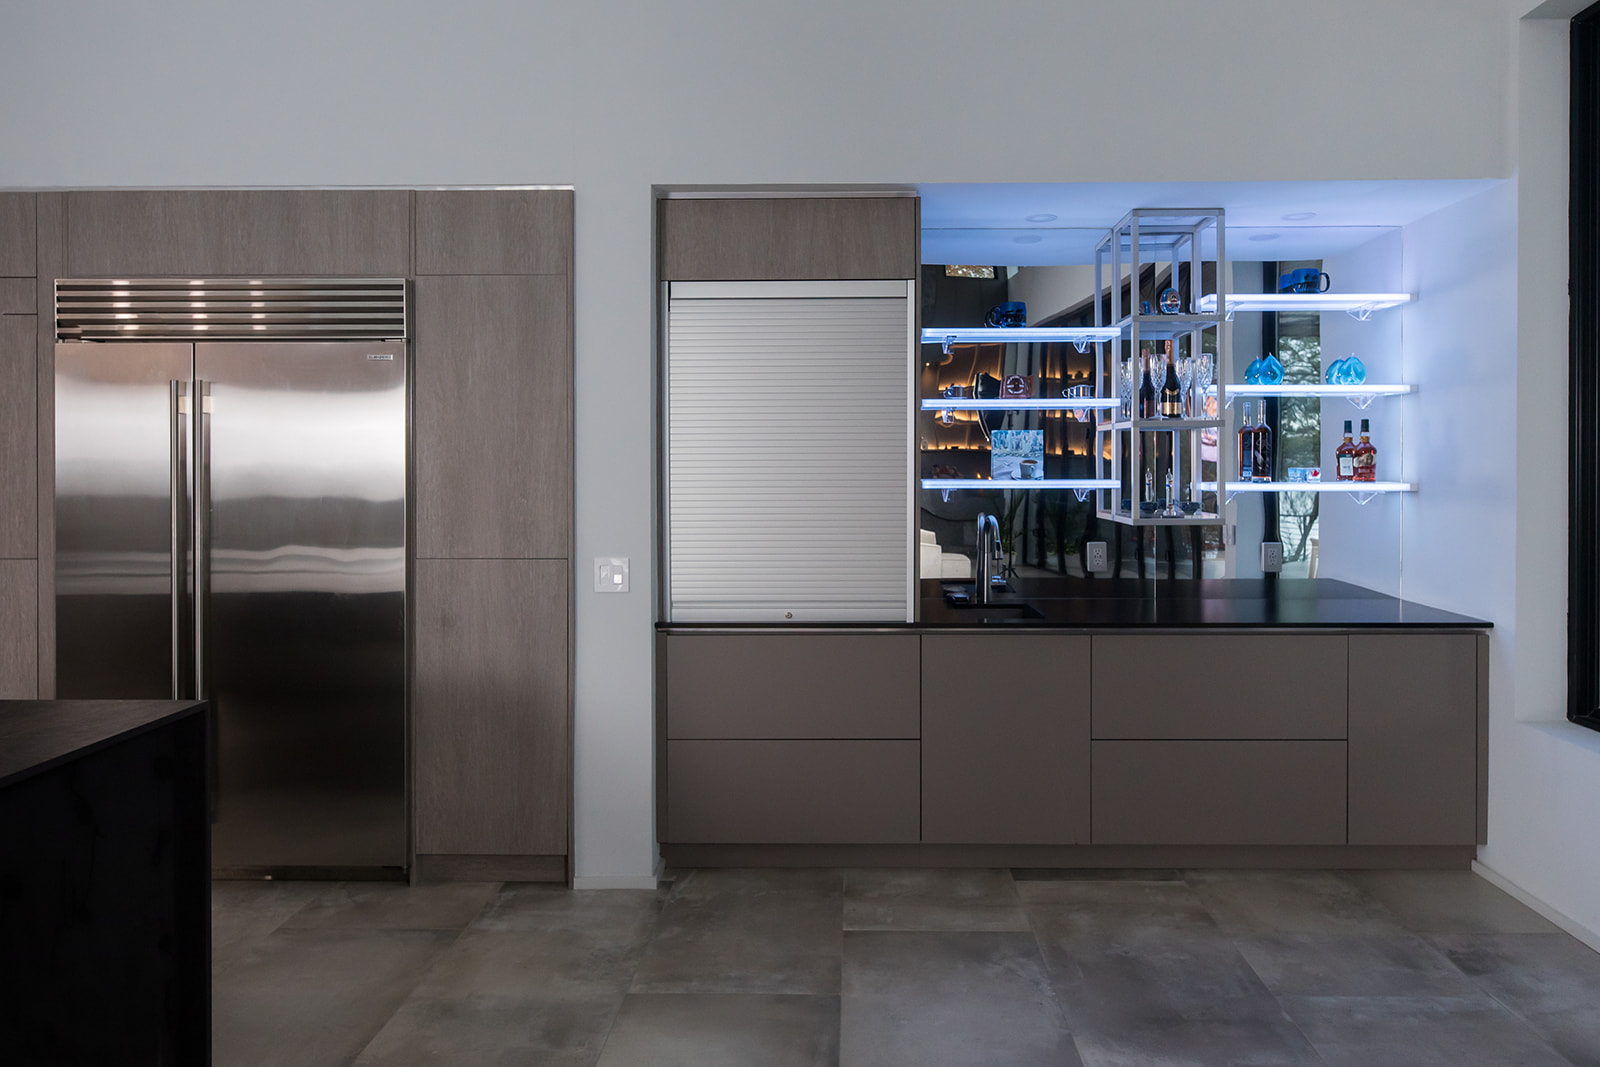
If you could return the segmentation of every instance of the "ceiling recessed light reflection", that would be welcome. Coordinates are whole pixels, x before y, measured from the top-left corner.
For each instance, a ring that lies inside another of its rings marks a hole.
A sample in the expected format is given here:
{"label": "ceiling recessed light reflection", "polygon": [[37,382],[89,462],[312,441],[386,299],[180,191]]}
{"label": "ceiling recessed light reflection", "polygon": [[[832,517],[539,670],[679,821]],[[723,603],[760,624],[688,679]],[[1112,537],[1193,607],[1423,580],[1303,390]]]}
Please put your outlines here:
{"label": "ceiling recessed light reflection", "polygon": [[1032,223],[1044,223],[1056,221],[1058,217],[1056,214],[1046,213],[1040,213],[1032,215],[1026,217],[1025,221]]}
{"label": "ceiling recessed light reflection", "polygon": [[1013,238],[1013,242],[1019,244],[1033,244],[1041,242],[1043,238],[1037,235],[1021,235]]}
{"label": "ceiling recessed light reflection", "polygon": [[1270,241],[1277,239],[1280,235],[1276,233],[1253,234],[1247,239],[1254,242]]}
{"label": "ceiling recessed light reflection", "polygon": [[1294,222],[1305,221],[1316,217],[1317,212],[1311,211],[1301,211],[1288,214],[1282,216],[1283,220]]}

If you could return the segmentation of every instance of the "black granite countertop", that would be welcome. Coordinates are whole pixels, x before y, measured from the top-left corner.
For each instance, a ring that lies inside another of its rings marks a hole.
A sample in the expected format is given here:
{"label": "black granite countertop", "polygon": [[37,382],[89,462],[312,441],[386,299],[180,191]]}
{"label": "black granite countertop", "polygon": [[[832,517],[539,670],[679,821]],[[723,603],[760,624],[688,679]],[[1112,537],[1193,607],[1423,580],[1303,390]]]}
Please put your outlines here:
{"label": "black granite countertop", "polygon": [[748,629],[794,630],[798,628],[942,630],[954,629],[1091,631],[1136,628],[1188,628],[1455,629],[1488,629],[1490,622],[1407,601],[1333,579],[1248,579],[1186,580],[1018,578],[1002,593],[997,588],[994,603],[985,608],[952,606],[947,593],[970,594],[972,582],[921,581],[920,619],[916,624],[663,623],[661,630]]}
{"label": "black granite countertop", "polygon": [[4,787],[62,763],[205,709],[205,702],[160,700],[54,700],[46,701],[0,700],[0,787]]}

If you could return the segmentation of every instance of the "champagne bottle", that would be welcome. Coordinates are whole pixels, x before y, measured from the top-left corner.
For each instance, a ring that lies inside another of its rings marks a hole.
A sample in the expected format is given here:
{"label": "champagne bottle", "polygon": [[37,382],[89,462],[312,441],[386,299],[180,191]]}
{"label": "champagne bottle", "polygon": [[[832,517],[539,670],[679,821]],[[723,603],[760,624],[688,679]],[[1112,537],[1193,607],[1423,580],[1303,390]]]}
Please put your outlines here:
{"label": "champagne bottle", "polygon": [[1377,449],[1370,442],[1369,420],[1364,418],[1361,423],[1360,443],[1356,446],[1352,455],[1353,480],[1359,482],[1376,482],[1375,462]]}
{"label": "champagne bottle", "polygon": [[1182,414],[1182,396],[1180,383],[1175,368],[1176,364],[1172,352],[1172,343],[1169,339],[1166,343],[1166,371],[1161,390],[1161,415],[1165,418],[1180,418]]}
{"label": "champagne bottle", "polygon": [[1267,405],[1263,401],[1259,410],[1260,422],[1254,427],[1254,442],[1255,452],[1252,465],[1253,480],[1259,482],[1269,482],[1273,480],[1275,469],[1275,446],[1271,429],[1267,422],[1266,413]]}
{"label": "champagne bottle", "polygon": [[1352,440],[1352,420],[1344,420],[1343,427],[1343,441],[1337,448],[1335,453],[1336,463],[1336,479],[1340,481],[1349,481],[1354,480],[1354,456],[1356,448]]}
{"label": "champagne bottle", "polygon": [[1241,482],[1253,481],[1253,468],[1255,452],[1255,428],[1251,420],[1251,405],[1246,401],[1243,408],[1242,424],[1238,434],[1238,477]]}
{"label": "champagne bottle", "polygon": [[1157,393],[1151,378],[1148,352],[1141,347],[1142,378],[1139,393],[1139,418],[1148,419],[1157,417]]}

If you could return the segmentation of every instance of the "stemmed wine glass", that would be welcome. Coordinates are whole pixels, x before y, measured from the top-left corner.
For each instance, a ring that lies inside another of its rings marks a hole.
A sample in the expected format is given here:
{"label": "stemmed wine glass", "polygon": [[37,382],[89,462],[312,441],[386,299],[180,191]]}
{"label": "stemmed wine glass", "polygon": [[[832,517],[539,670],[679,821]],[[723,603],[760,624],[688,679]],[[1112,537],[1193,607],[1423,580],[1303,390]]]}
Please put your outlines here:
{"label": "stemmed wine glass", "polygon": [[1176,359],[1176,374],[1180,387],[1180,396],[1182,400],[1180,411],[1180,417],[1191,417],[1190,388],[1194,378],[1194,359],[1190,356],[1181,356]]}
{"label": "stemmed wine glass", "polygon": [[1131,419],[1133,412],[1133,399],[1135,390],[1134,363],[1133,358],[1129,357],[1123,360],[1121,365],[1120,386],[1120,396],[1122,404],[1122,411],[1124,419]]}
{"label": "stemmed wine glass", "polygon": [[1197,417],[1204,414],[1205,396],[1213,381],[1214,367],[1214,357],[1208,353],[1203,353],[1198,356],[1196,364],[1193,369],[1196,397],[1195,405],[1197,410]]}
{"label": "stemmed wine glass", "polygon": [[1158,393],[1161,388],[1161,383],[1165,380],[1166,368],[1166,355],[1162,351],[1151,354],[1151,368],[1152,380]]}

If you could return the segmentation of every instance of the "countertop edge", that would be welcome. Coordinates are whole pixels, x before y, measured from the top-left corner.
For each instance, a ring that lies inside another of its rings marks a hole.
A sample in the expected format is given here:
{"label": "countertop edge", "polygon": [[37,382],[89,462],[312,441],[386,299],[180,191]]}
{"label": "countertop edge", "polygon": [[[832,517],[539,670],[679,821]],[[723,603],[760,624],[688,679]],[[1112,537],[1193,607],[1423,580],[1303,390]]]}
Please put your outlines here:
{"label": "countertop edge", "polygon": [[[0,771],[0,788],[7,788],[33,777],[138,736],[148,733],[194,714],[206,712],[208,705],[206,701],[158,701],[133,700],[114,702],[119,703],[153,705],[158,704],[175,705],[160,714],[49,756],[27,766],[9,771]],[[0,716],[7,713],[6,704],[25,704],[35,706],[57,705],[65,707],[83,703],[112,703],[112,701],[34,700],[0,701]]]}

